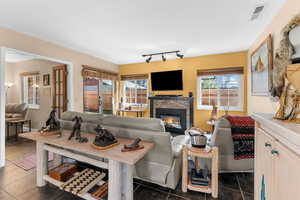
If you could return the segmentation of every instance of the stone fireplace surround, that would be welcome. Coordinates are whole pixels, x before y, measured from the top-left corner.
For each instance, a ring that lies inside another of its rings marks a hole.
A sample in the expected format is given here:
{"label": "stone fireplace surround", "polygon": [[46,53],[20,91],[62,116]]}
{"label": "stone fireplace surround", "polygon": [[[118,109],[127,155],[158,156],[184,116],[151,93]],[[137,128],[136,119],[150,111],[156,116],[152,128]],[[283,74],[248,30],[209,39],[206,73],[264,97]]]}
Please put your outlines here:
{"label": "stone fireplace surround", "polygon": [[[178,130],[171,129],[169,130],[166,126],[167,130],[167,131],[172,132],[184,134],[184,130],[191,128],[193,125],[193,104],[194,100],[193,97],[171,96],[152,96],[154,97],[149,97],[150,101],[150,117],[160,118],[159,117],[160,114],[166,115],[175,116],[182,118],[180,120],[181,122],[182,129]],[[184,113],[181,111],[185,111]]]}

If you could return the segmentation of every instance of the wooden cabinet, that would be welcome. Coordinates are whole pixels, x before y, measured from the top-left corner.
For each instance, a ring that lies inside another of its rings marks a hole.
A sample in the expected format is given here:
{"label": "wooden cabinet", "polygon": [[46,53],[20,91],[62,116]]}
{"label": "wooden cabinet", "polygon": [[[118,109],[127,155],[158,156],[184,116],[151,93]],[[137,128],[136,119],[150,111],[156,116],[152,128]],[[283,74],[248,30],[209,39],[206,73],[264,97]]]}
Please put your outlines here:
{"label": "wooden cabinet", "polygon": [[255,163],[255,192],[256,200],[263,200],[260,195],[264,195],[266,199],[271,199],[273,200],[272,196],[272,192],[273,172],[273,162],[272,158],[271,153],[272,148],[274,145],[275,140],[260,128],[256,128],[256,140],[255,156],[256,154]]}
{"label": "wooden cabinet", "polygon": [[[275,120],[270,119],[271,124],[265,123],[268,121],[260,120],[255,117],[256,121],[255,156],[255,182],[254,186],[255,194],[255,200],[296,200],[300,199],[300,152],[299,154],[300,147],[298,143],[300,135],[300,126],[296,125],[294,126],[290,124],[284,127],[286,130],[280,128],[275,126],[268,126],[274,123],[279,123]],[[289,140],[290,135],[294,139],[290,142]],[[279,125],[285,125],[284,123]],[[297,133],[294,135],[291,133]]]}
{"label": "wooden cabinet", "polygon": [[300,157],[277,141],[273,150],[274,178],[274,200],[293,200],[300,199]]}

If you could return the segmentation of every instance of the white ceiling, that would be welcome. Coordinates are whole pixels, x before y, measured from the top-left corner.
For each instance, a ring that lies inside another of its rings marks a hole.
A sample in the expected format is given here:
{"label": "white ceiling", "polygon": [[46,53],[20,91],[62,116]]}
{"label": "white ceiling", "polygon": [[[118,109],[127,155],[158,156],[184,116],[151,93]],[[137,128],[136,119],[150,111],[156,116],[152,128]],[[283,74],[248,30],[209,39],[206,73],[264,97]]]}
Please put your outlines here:
{"label": "white ceiling", "polygon": [[[83,52],[99,57],[117,64],[143,62],[142,54],[164,51],[181,50],[186,57],[230,52],[248,49],[258,35],[282,6],[286,0],[171,0],[54,0],[47,1],[34,0],[1,0],[0,13],[0,25],[22,32]],[[258,19],[250,22],[251,15],[255,7],[262,3],[266,5],[265,9]]]}

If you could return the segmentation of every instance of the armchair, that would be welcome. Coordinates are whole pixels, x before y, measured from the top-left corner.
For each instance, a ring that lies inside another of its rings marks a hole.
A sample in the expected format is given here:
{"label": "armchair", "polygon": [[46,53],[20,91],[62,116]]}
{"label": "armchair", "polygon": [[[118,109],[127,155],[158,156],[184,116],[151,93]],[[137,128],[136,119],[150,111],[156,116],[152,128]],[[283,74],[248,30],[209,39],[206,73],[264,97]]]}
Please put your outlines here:
{"label": "armchair", "polygon": [[211,137],[210,144],[211,146],[215,146],[219,147],[220,159],[220,171],[223,172],[249,172],[253,171],[254,167],[254,159],[247,159],[235,160],[234,157],[234,149],[232,137],[231,132],[231,126],[229,122],[226,118],[222,117],[216,121],[214,131]]}

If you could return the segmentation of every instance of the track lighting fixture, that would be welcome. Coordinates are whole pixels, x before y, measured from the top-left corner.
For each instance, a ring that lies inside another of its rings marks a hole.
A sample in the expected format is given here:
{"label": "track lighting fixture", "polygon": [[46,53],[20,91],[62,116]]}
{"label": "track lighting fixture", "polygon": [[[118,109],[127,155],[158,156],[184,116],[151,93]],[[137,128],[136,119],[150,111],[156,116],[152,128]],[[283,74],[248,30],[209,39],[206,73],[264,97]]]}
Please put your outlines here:
{"label": "track lighting fixture", "polygon": [[166,59],[165,55],[168,54],[176,53],[176,56],[179,58],[183,59],[184,55],[179,53],[180,51],[178,50],[176,51],[163,52],[150,54],[142,55],[144,57],[148,57],[146,60],[147,64],[148,63],[151,61],[152,57],[153,56],[157,55],[161,55],[163,61],[164,61],[165,63]]}
{"label": "track lighting fixture", "polygon": [[180,52],[176,52],[176,56],[182,59],[183,59],[184,55],[180,54],[178,53]]}
{"label": "track lighting fixture", "polygon": [[165,63],[166,59],[164,55],[163,53],[162,55],[162,59]]}
{"label": "track lighting fixture", "polygon": [[150,57],[146,59],[146,62],[149,63],[151,61],[152,57],[151,55]]}

